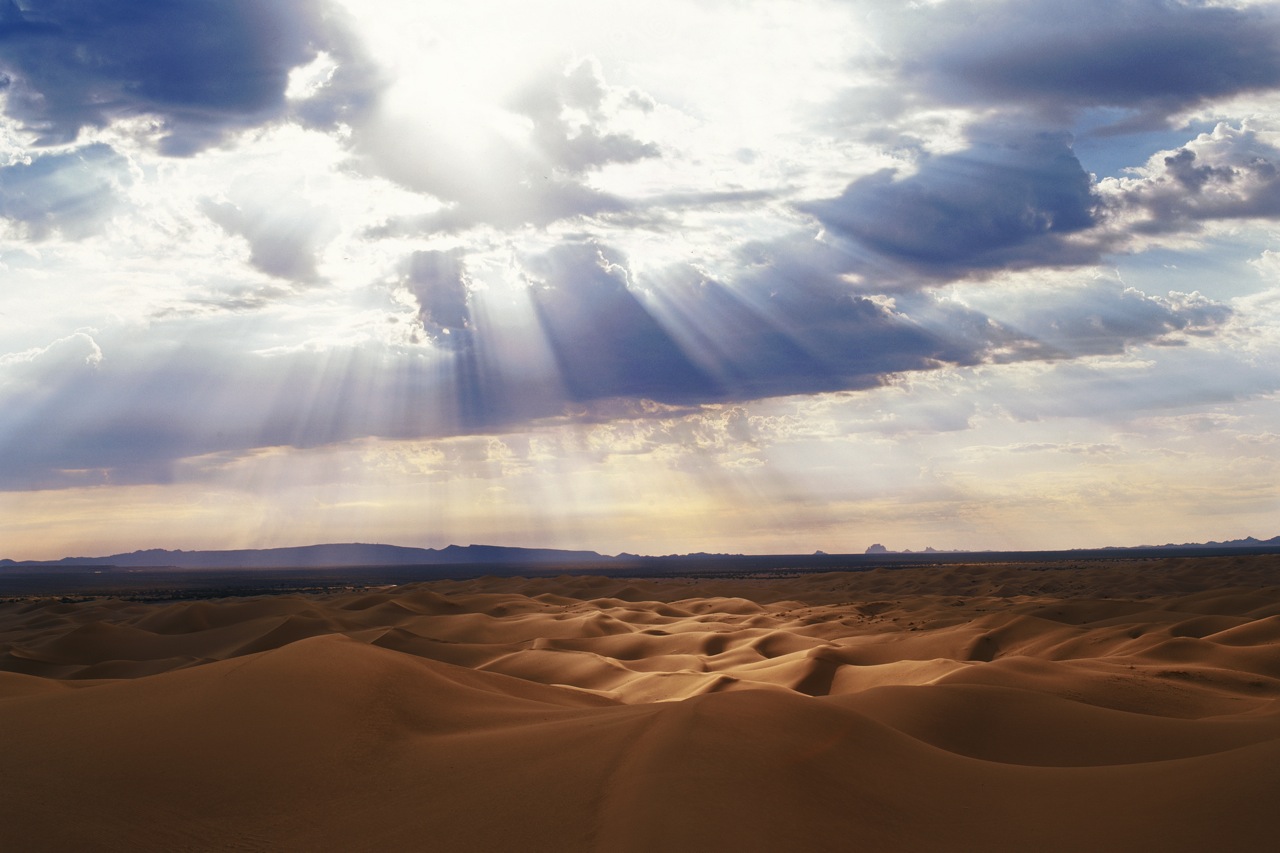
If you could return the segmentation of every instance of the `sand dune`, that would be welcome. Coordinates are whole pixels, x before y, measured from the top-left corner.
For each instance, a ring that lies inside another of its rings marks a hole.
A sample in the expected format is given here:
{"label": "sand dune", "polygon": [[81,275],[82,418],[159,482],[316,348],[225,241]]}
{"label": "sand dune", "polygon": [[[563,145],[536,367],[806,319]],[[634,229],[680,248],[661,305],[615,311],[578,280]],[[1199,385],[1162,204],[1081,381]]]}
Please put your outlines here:
{"label": "sand dune", "polygon": [[939,850],[1269,850],[1280,827],[1271,799],[1280,786],[1280,559],[1263,557],[1079,564],[954,566],[738,579],[511,578],[417,584],[372,592],[163,603],[27,600],[0,603],[0,810],[6,850]]}

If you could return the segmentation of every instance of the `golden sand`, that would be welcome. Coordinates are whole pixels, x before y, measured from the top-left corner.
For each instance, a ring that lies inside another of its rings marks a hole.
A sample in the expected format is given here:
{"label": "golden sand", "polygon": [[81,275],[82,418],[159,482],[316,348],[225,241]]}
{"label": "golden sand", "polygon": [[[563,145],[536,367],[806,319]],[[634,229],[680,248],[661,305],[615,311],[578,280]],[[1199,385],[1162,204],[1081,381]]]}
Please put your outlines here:
{"label": "golden sand", "polygon": [[16,601],[0,604],[0,842],[5,850],[865,851],[1188,851],[1273,849],[1280,826],[1280,557],[1070,564],[954,566],[750,579],[485,578],[338,595],[288,595],[174,603]]}

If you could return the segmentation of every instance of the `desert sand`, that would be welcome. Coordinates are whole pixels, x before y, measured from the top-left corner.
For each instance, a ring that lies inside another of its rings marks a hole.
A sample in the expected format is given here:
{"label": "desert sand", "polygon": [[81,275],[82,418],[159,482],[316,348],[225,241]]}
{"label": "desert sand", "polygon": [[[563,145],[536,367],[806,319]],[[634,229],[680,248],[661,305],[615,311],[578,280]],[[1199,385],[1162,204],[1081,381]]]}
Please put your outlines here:
{"label": "desert sand", "polygon": [[562,577],[440,581],[358,592],[155,603],[29,599],[0,603],[0,848],[17,851],[356,850],[489,851],[1235,851],[1276,849],[1280,814],[1280,556],[1034,565],[968,565],[735,579]]}

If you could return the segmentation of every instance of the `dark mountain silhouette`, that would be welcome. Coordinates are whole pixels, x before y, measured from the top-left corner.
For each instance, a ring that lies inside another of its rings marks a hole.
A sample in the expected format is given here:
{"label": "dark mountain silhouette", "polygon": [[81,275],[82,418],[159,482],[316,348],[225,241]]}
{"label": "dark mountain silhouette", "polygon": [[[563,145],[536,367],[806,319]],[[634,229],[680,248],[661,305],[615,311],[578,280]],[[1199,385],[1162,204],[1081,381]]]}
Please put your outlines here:
{"label": "dark mountain silhouette", "polygon": [[315,568],[361,566],[446,565],[488,563],[515,564],[603,563],[614,559],[592,551],[544,549],[479,545],[450,545],[442,549],[427,549],[377,544],[347,543],[264,549],[197,551],[151,549],[100,557],[71,557],[48,561],[26,561],[0,560],[0,567],[24,567],[75,568],[90,566],[106,566],[140,568]]}
{"label": "dark mountain silhouette", "polygon": [[927,549],[921,552],[893,551],[878,543],[868,548],[864,554],[743,555],[698,553],[645,556],[624,553],[614,557],[587,550],[566,550],[483,545],[451,546],[439,549],[358,543],[328,544],[266,549],[199,551],[152,549],[100,557],[71,557],[46,561],[0,559],[0,570],[13,574],[37,568],[42,574],[132,569],[182,570],[195,569],[247,570],[424,567],[475,567],[478,574],[499,566],[503,571],[528,567],[549,571],[559,567],[575,571],[750,571],[789,568],[800,570],[835,570],[882,565],[1009,559],[1040,560],[1091,557],[1120,559],[1147,556],[1197,555],[1243,553],[1272,553],[1280,549],[1280,535],[1263,541],[1253,537],[1219,542],[1047,551],[954,551]]}
{"label": "dark mountain silhouette", "polygon": [[1112,547],[1105,550],[1130,550],[1141,549],[1145,550],[1160,549],[1235,548],[1280,547],[1280,535],[1266,540],[1260,540],[1251,536],[1242,539],[1222,541],[1212,541],[1205,543],[1190,543],[1176,544],[1170,543],[1158,546]]}

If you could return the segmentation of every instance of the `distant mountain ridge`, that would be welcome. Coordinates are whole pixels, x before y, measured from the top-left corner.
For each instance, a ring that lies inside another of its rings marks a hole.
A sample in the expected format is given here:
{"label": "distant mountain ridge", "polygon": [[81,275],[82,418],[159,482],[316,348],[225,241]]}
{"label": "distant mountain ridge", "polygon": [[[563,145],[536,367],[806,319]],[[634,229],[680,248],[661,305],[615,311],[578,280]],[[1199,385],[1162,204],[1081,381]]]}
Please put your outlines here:
{"label": "distant mountain ridge", "polygon": [[[1044,552],[1067,554],[1084,551],[1092,552],[1214,549],[1235,548],[1263,548],[1280,547],[1280,535],[1262,541],[1250,535],[1242,539],[1196,543],[1126,546],[1105,546],[1097,548],[1086,548],[1064,549]],[[909,549],[901,551],[890,549],[878,542],[866,548],[865,555],[933,554],[987,553],[1000,553],[1000,551],[948,549],[938,549],[927,547],[921,551],[914,552]]]}
{"label": "distant mountain ridge", "polygon": [[481,545],[450,545],[441,549],[358,543],[345,543],[262,549],[195,551],[151,549],[100,557],[71,557],[46,561],[17,561],[0,558],[0,567],[64,567],[107,566],[138,568],[325,568],[357,566],[443,565],[489,563],[518,564],[579,563],[600,563],[615,559],[593,551],[529,548]]}
{"label": "distant mountain ridge", "polygon": [[1262,541],[1254,537],[1218,542],[1112,547],[1035,552],[937,550],[930,548],[917,552],[892,550],[876,543],[864,555],[819,553],[806,555],[674,554],[659,557],[623,553],[613,557],[593,551],[482,545],[451,545],[438,549],[362,543],[323,544],[282,548],[196,551],[151,549],[100,557],[70,557],[47,561],[0,559],[0,570],[31,568],[51,570],[98,569],[311,569],[418,566],[558,566],[589,568],[657,567],[673,561],[712,563],[738,562],[744,565],[785,559],[787,565],[815,567],[860,564],[867,560],[921,561],[930,559],[991,558],[1001,555],[1059,555],[1070,558],[1084,554],[1121,556],[1127,553],[1171,553],[1280,549],[1280,535]]}
{"label": "distant mountain ridge", "polygon": [[1260,540],[1250,536],[1242,539],[1222,541],[1212,541],[1205,543],[1199,543],[1167,544],[1159,546],[1112,546],[1104,550],[1162,549],[1213,548],[1243,548],[1280,546],[1280,536],[1276,536],[1266,540]]}

